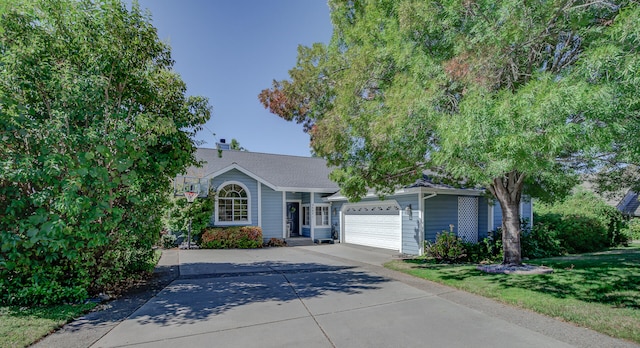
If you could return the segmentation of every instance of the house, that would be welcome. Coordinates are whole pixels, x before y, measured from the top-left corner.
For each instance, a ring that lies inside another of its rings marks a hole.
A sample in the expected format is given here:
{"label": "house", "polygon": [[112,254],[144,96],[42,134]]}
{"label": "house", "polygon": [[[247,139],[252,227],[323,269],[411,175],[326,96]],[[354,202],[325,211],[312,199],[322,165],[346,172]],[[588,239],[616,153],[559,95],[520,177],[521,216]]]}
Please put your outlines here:
{"label": "house", "polygon": [[635,218],[640,217],[640,205],[639,194],[632,190],[628,190],[624,196],[615,206],[622,214],[630,218]]}
{"label": "house", "polygon": [[[324,159],[240,151],[199,148],[196,153],[196,158],[205,164],[200,168],[190,168],[184,176],[175,179],[176,193],[195,189],[204,197],[210,189],[215,192],[215,208],[210,222],[214,226],[255,225],[262,227],[263,239],[305,237],[317,240],[336,238],[341,242],[390,249],[407,254],[422,254],[424,240],[434,240],[437,233],[452,230],[463,239],[474,242],[479,241],[501,224],[501,210],[487,198],[482,190],[462,189],[432,182],[425,177],[381,200],[372,192],[357,203],[351,203],[340,194],[338,185],[328,178],[330,171]],[[523,201],[521,205],[521,215],[532,220],[532,203]]]}
{"label": "house", "polygon": [[613,191],[607,191],[603,192],[599,190],[596,182],[597,178],[593,176],[586,176],[581,184],[577,188],[577,190],[585,190],[594,194],[603,200],[606,204],[615,208],[628,218],[636,218],[640,217],[640,195],[635,191],[629,188],[623,188]]}

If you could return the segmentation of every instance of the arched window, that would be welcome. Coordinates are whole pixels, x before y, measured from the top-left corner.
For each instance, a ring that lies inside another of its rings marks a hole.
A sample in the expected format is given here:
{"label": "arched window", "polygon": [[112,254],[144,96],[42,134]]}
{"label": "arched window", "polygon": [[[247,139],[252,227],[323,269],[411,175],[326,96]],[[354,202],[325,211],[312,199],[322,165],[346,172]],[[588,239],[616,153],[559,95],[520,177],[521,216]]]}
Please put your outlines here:
{"label": "arched window", "polygon": [[217,221],[224,223],[249,223],[249,196],[247,190],[239,184],[231,183],[224,186],[218,191],[217,200]]}

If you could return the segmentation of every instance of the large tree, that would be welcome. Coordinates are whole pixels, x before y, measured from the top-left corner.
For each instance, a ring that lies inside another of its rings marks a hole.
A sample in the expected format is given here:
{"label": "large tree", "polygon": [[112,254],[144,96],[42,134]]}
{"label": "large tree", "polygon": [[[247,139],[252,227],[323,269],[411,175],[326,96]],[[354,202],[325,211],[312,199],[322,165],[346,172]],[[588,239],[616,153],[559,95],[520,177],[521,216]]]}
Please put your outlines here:
{"label": "large tree", "polygon": [[196,163],[193,135],[211,115],[206,98],[185,96],[186,86],[173,69],[169,46],[160,42],[148,16],[142,13],[136,3],[130,11],[118,0],[93,1],[85,0],[26,0],[4,3],[0,20],[0,172],[0,302],[34,304],[83,299],[89,292],[112,290],[125,278],[143,269],[159,236],[161,212],[170,191],[170,180],[187,167]]}
{"label": "large tree", "polygon": [[[371,187],[384,194],[409,183],[429,169],[448,180],[471,187],[484,187],[501,203],[503,218],[504,264],[521,264],[519,205],[525,191],[534,196],[549,198],[565,194],[576,182],[575,158],[587,159],[606,143],[601,116],[613,94],[611,89],[583,73],[584,51],[603,38],[622,11],[636,8],[638,3],[609,1],[584,2],[571,0],[534,2],[510,1],[363,1],[329,1],[334,31],[330,44],[299,48],[297,65],[290,72],[291,80],[277,81],[258,96],[266,108],[285,119],[303,122],[311,135],[313,150],[338,168],[331,174],[347,196],[356,200]],[[607,60],[605,55],[595,60]]]}

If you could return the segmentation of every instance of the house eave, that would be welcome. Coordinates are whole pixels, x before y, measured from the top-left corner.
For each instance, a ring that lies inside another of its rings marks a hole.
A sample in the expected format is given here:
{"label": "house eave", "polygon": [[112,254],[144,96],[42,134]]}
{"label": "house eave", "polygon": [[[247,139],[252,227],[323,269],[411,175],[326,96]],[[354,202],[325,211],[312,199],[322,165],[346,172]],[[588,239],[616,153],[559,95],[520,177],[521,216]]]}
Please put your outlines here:
{"label": "house eave", "polygon": [[235,169],[263,184],[272,189],[277,191],[277,187],[263,178],[235,163],[233,164],[214,172],[205,175],[206,178],[216,177],[229,171]]}
{"label": "house eave", "polygon": [[[445,195],[451,195],[476,196],[480,196],[484,195],[485,191],[481,190],[466,189],[446,188],[438,188],[416,187],[411,187],[407,188],[404,188],[397,190],[392,194],[387,195],[390,197],[400,195],[423,194],[428,194],[435,193]],[[326,197],[325,200],[330,201],[343,201],[349,199],[343,195],[339,194],[330,197]],[[369,192],[362,198],[373,198],[380,197],[375,192]]]}

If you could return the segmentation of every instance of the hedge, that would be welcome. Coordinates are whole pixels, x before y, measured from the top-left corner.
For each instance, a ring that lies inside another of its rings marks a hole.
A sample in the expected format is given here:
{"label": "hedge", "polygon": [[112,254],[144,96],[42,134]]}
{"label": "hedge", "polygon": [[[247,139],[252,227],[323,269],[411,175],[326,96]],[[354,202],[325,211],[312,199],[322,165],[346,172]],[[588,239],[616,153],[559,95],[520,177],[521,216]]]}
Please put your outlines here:
{"label": "hedge", "polygon": [[213,227],[205,229],[205,230],[201,237],[200,247],[207,249],[252,248],[259,248],[263,246],[262,229],[257,226],[234,226],[232,227]]}

